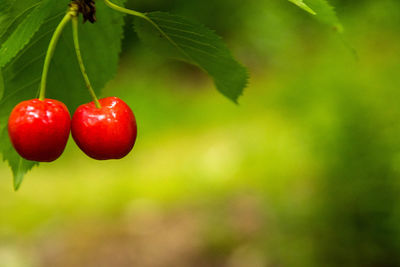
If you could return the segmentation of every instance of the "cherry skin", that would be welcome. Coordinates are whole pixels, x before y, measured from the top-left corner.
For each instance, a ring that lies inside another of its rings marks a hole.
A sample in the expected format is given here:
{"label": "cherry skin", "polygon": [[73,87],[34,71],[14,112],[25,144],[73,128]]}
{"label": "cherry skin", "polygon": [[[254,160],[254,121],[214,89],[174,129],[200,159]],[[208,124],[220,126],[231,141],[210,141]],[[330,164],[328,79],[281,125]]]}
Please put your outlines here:
{"label": "cherry skin", "polygon": [[128,105],[123,101],[116,97],[108,97],[99,100],[101,108],[97,108],[93,102],[79,106],[72,117],[72,123],[71,130],[73,138],[81,150],[90,157],[98,160],[119,159],[125,157],[132,149],[135,143],[137,134],[137,126],[134,114]]}
{"label": "cherry skin", "polygon": [[15,106],[10,115],[8,123],[8,131],[11,142],[13,146],[20,156],[28,160],[42,162],[50,162],[56,160],[63,152],[67,143],[70,131],[71,119],[70,114],[66,106],[61,102],[56,100],[48,99],[41,100],[37,99],[24,101]]}

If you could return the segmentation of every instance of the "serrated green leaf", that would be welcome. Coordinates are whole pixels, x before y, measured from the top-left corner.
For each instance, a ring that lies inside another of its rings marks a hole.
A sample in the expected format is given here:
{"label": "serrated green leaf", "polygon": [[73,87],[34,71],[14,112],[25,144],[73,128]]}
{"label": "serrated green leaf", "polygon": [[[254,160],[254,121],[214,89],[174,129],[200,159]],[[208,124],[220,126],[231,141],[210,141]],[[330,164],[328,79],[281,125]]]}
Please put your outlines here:
{"label": "serrated green leaf", "polygon": [[7,161],[13,173],[14,179],[13,178],[14,190],[18,190],[23,180],[25,173],[32,169],[35,166],[39,163],[31,161],[28,161],[20,157],[16,151],[13,148],[11,144],[6,130],[1,133],[0,140],[2,147],[3,161]]}
{"label": "serrated green leaf", "polygon": [[[13,107],[18,103],[24,100],[35,98],[38,91],[44,59],[50,39],[56,27],[62,18],[70,1],[66,0],[58,0],[54,9],[27,45],[2,69],[5,85],[3,98],[0,102],[0,133],[3,137],[0,141],[0,151],[3,155],[3,159],[7,161],[12,168],[15,184],[18,186],[24,174],[32,168],[36,163],[23,160],[17,155],[8,139],[8,135],[6,127],[8,117]],[[94,24],[87,23],[79,25],[82,56],[86,66],[87,72],[97,93],[116,73],[123,32],[123,15],[106,7],[102,1],[96,2],[98,21]],[[72,25],[67,25],[61,37],[52,61],[50,67],[46,97],[60,100],[66,104],[72,114],[78,105],[91,101],[77,62],[72,39]],[[118,4],[122,5],[123,1],[119,0]]]}
{"label": "serrated green leaf", "polygon": [[0,43],[3,43],[7,34],[5,33],[9,30],[8,35],[10,35],[15,29],[23,20],[27,16],[38,6],[41,2],[37,0],[2,0],[2,2],[0,5]]}
{"label": "serrated green leaf", "polygon": [[14,174],[13,184],[14,186],[14,190],[17,191],[20,187],[24,178],[25,174],[29,171],[36,165],[39,163],[35,162],[28,161],[20,157],[19,156],[18,165],[16,166],[11,166],[12,169]]}
{"label": "serrated green leaf", "polygon": [[0,5],[0,37],[4,31],[5,32],[6,28],[7,30],[8,20],[9,22],[11,18],[10,14],[10,10],[12,5],[12,1],[10,0],[4,0]]}
{"label": "serrated green leaf", "polygon": [[248,76],[247,70],[233,58],[230,52],[220,37],[204,26],[200,24],[191,22],[178,16],[162,12],[153,12],[147,14],[148,18],[157,26],[152,25],[146,21],[138,18],[135,23],[137,33],[144,44],[159,53],[167,56],[185,61],[198,66],[206,72],[212,77],[217,88],[223,95],[236,102],[243,91],[247,84]]}
{"label": "serrated green leaf", "polygon": [[302,9],[313,15],[314,15],[318,14],[313,10],[306,4],[302,1],[304,0],[290,0],[288,1],[296,5]]}
{"label": "serrated green leaf", "polygon": [[307,4],[310,7],[317,13],[316,18],[320,21],[324,23],[333,27],[337,32],[342,33],[344,29],[343,26],[338,18],[333,6],[326,0],[304,0]]}
{"label": "serrated green leaf", "polygon": [[1,45],[0,52],[0,68],[2,67],[12,59],[29,41],[42,24],[44,20],[48,16],[52,9],[56,4],[56,2],[52,0],[44,0],[20,23],[16,29],[5,42]]}
{"label": "serrated green leaf", "polygon": [[318,20],[324,23],[333,27],[337,31],[342,34],[344,27],[343,26],[338,18],[333,6],[326,0],[287,0],[296,5],[309,13],[315,15]]}

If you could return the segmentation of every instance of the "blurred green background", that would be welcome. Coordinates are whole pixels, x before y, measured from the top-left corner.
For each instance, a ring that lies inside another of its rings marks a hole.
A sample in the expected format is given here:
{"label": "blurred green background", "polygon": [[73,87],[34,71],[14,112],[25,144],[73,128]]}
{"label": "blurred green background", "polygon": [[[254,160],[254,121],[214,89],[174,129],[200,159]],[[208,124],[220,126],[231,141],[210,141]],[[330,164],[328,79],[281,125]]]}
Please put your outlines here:
{"label": "blurred green background", "polygon": [[[136,0],[127,5],[142,11],[167,10],[202,22],[222,35],[236,56],[251,70],[250,84],[237,107],[219,94],[209,78],[195,68],[185,64],[164,60],[141,46],[131,28],[132,19],[128,18],[121,62],[117,76],[103,91],[102,96],[115,95],[125,100],[134,110],[139,125],[139,135],[134,151],[123,160],[100,162],[87,158],[71,140],[63,156],[57,161],[34,169],[26,178],[19,192],[13,192],[11,172],[4,162],[0,166],[0,267],[76,266],[205,267],[243,267],[344,266],[385,267],[400,266],[400,24],[400,2],[396,0],[332,1],[346,30],[342,37],[287,1],[195,0]],[[357,59],[344,42],[343,38],[357,51]]]}

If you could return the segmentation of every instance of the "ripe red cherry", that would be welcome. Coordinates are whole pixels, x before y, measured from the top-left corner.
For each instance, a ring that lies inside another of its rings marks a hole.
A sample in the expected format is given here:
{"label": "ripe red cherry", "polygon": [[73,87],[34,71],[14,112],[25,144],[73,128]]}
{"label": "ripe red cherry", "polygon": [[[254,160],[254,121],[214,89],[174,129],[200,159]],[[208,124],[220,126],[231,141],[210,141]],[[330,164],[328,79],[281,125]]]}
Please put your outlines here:
{"label": "ripe red cherry", "polygon": [[15,106],[11,113],[8,123],[8,132],[12,144],[21,157],[31,161],[48,162],[54,161],[61,155],[65,148],[70,132],[71,118],[67,107],[60,101],[50,99],[46,99],[42,101],[38,99],[31,99],[33,100],[24,101]]}
{"label": "ripe red cherry", "polygon": [[137,132],[136,120],[132,111],[128,105],[120,99],[116,97],[108,97],[99,100],[102,108],[97,108],[93,102],[79,106],[72,117],[72,126],[71,130],[73,138],[81,150],[90,157],[98,160],[119,159],[127,155],[132,149],[135,143]]}

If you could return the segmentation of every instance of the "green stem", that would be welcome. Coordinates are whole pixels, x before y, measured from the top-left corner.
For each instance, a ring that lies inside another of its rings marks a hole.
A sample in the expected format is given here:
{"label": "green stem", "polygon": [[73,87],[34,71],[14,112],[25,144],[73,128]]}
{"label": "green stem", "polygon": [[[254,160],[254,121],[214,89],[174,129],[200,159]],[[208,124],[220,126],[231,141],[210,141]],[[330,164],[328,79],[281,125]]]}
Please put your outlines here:
{"label": "green stem", "polygon": [[101,105],[99,101],[91,84],[85,68],[81,54],[79,42],[78,27],[78,18],[77,16],[73,16],[72,21],[73,35],[74,45],[79,65],[85,82],[87,88],[97,108],[101,108]]}
{"label": "green stem", "polygon": [[51,39],[46,55],[43,69],[40,87],[39,100],[43,101],[45,98],[47,79],[50,63],[53,57],[57,43],[60,37],[63,30],[67,24],[71,19],[73,15],[73,13],[69,11],[67,13],[57,27]]}
{"label": "green stem", "polygon": [[114,4],[115,3],[110,2],[110,0],[104,0],[106,5],[115,10],[123,13],[139,17],[145,20],[155,27],[161,34],[166,40],[167,40],[181,52],[188,60],[192,61],[192,59],[180,46],[165,33],[163,29],[162,29],[150,18],[145,14],[140,12],[124,8]]}
{"label": "green stem", "polygon": [[144,19],[150,22],[151,20],[143,13],[128,9],[121,7],[117,5],[116,5],[108,0],[104,0],[106,5],[107,5],[111,8],[120,12],[127,14],[133,15]]}

